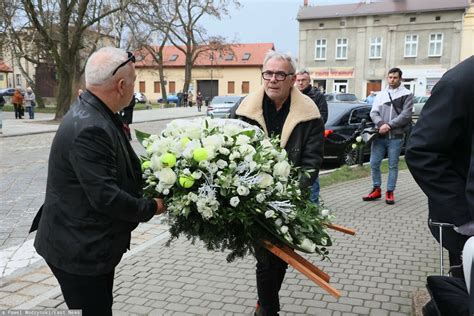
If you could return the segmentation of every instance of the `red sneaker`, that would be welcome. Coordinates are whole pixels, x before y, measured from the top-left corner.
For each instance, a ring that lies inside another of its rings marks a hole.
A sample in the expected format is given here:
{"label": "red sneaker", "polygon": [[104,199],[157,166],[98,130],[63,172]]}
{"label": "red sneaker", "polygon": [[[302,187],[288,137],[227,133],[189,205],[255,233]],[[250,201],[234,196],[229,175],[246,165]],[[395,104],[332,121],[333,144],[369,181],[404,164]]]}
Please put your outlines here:
{"label": "red sneaker", "polygon": [[391,205],[395,203],[395,200],[393,191],[387,191],[386,194],[386,203]]}
{"label": "red sneaker", "polygon": [[362,197],[363,201],[373,201],[373,200],[381,198],[381,188],[379,187],[374,187],[371,192],[367,195]]}

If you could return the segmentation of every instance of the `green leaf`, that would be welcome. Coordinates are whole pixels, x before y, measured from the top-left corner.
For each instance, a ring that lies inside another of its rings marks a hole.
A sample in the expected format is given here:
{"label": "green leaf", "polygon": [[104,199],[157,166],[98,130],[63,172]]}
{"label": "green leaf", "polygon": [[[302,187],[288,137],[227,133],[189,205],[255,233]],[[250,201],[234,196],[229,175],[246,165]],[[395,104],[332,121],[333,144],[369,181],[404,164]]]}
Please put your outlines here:
{"label": "green leaf", "polygon": [[145,139],[150,137],[152,135],[148,133],[147,133],[137,130],[135,130],[135,134],[137,139],[142,146],[143,146],[143,140],[145,140]]}

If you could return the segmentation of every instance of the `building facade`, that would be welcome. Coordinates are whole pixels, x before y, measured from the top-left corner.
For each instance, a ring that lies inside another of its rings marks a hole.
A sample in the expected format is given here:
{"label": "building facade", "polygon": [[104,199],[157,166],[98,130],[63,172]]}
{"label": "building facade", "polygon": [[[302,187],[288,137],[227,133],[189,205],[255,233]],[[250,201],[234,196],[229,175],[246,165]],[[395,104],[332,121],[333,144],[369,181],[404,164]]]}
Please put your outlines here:
{"label": "building facade", "polygon": [[393,67],[399,67],[403,70],[404,85],[416,95],[429,95],[432,88],[445,72],[460,61],[463,39],[463,19],[469,5],[467,0],[412,0],[398,1],[388,0],[374,1],[366,0],[360,3],[323,6],[302,6],[298,12],[299,30],[299,64],[311,72],[314,85],[328,92],[351,92],[363,99],[372,91],[379,91],[385,87],[387,70]]}
{"label": "building facade", "polygon": [[12,73],[12,68],[1,59],[0,60],[0,89],[9,87],[8,82],[8,74],[11,73]]}
{"label": "building facade", "polygon": [[[237,44],[231,45],[230,49],[223,53],[215,51],[203,52],[196,60],[192,69],[192,76],[189,90],[193,93],[194,100],[198,91],[202,92],[203,97],[208,100],[217,95],[245,95],[258,89],[263,84],[261,75],[264,57],[269,50],[274,50],[274,43],[254,43],[250,44]],[[162,96],[158,65],[150,54],[146,53],[141,61],[137,61],[136,66],[137,77],[135,90],[144,93],[150,101],[157,102]],[[164,64],[163,69],[166,85],[167,94],[176,94],[183,91],[185,75],[185,55],[174,46],[165,46],[163,53]]]}

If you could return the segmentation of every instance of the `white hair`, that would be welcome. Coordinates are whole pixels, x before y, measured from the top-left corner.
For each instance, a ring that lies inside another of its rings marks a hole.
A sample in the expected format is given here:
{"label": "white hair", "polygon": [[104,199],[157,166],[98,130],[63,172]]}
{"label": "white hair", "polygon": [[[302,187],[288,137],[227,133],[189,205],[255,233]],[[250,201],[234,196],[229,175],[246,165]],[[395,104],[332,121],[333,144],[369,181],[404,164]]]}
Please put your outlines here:
{"label": "white hair", "polygon": [[287,62],[289,64],[290,68],[290,72],[294,74],[296,70],[296,63],[290,54],[277,52],[273,50],[269,50],[266,54],[264,59],[263,66],[265,66],[269,60],[274,59],[282,60]]}
{"label": "white hair", "polygon": [[85,78],[86,86],[93,85],[102,85],[108,81],[112,79],[112,73],[116,68],[118,66],[127,59],[127,53],[122,49],[117,48],[113,47],[105,47],[100,49],[91,55],[88,60],[86,64],[85,71]]}

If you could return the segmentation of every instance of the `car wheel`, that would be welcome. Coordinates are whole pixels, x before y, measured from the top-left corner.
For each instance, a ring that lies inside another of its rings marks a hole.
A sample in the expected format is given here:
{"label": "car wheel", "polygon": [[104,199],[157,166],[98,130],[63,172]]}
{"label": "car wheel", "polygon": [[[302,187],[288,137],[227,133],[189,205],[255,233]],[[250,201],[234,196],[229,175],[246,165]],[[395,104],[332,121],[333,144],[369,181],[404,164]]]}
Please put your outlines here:
{"label": "car wheel", "polygon": [[344,149],[344,150],[339,159],[341,164],[345,164],[349,166],[354,165],[358,163],[359,152],[357,148],[356,149],[352,148],[352,143],[348,143]]}

